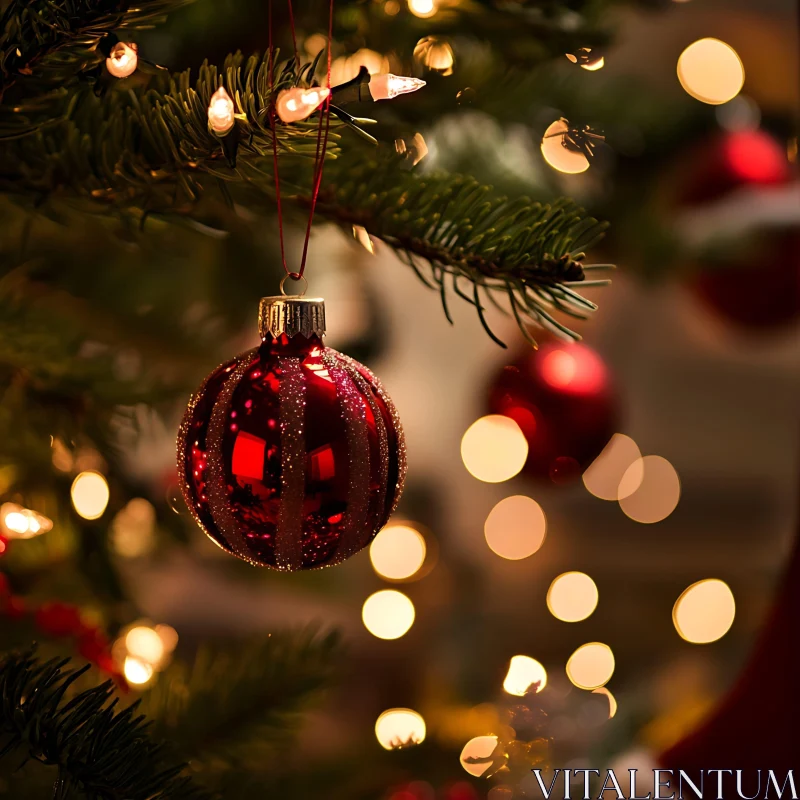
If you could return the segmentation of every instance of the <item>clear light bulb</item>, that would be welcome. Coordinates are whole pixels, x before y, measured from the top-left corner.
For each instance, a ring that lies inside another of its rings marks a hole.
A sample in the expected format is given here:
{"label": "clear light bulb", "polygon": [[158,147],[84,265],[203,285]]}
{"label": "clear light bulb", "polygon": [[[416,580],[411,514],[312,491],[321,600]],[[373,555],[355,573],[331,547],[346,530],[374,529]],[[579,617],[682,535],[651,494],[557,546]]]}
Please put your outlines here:
{"label": "clear light bulb", "polygon": [[233,128],[235,120],[235,116],[234,103],[224,87],[220,87],[211,97],[208,109],[208,120],[210,129],[217,134],[225,134]]}
{"label": "clear light bulb", "polygon": [[324,101],[330,94],[330,90],[326,88],[317,88],[306,89],[299,87],[294,87],[280,92],[276,102],[276,112],[282,121],[288,123],[300,121],[311,115]]}
{"label": "clear light bulb", "polygon": [[125,78],[131,75],[137,68],[138,62],[137,45],[133,43],[118,42],[111,50],[109,56],[106,60],[106,66],[110,74],[117,78]]}
{"label": "clear light bulb", "polygon": [[437,0],[408,0],[408,6],[411,13],[420,18],[428,18],[435,15],[438,10],[438,4]]}
{"label": "clear light bulb", "polygon": [[371,76],[369,87],[370,94],[375,101],[388,99],[392,99],[400,95],[417,91],[427,84],[424,80],[411,77],[399,76],[386,73]]}

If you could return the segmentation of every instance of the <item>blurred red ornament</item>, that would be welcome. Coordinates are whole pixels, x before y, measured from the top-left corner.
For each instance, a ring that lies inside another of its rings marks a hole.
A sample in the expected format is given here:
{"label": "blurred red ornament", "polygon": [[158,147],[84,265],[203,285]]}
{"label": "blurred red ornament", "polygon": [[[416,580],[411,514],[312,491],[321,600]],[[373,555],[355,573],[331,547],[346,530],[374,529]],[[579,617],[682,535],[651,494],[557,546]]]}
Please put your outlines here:
{"label": "blurred red ornament", "polygon": [[76,635],[80,632],[82,625],[79,610],[74,606],[59,602],[51,602],[43,605],[37,609],[34,615],[35,623],[40,630],[52,636],[57,637]]}
{"label": "blurred red ornament", "polygon": [[386,522],[401,494],[406,468],[403,432],[394,406],[377,379],[367,368],[321,343],[324,332],[324,301],[289,297],[263,298],[258,319],[263,345],[241,355],[214,371],[190,401],[178,438],[178,463],[184,497],[199,526],[223,549],[251,563],[286,571],[316,568],[340,563],[369,544]]}
{"label": "blurred red ornament", "polygon": [[6,616],[12,619],[21,619],[27,612],[27,607],[23,598],[13,595],[6,597],[3,611]]}
{"label": "blurred red ornament", "polygon": [[469,783],[465,781],[460,781],[445,788],[441,794],[441,800],[479,800],[479,795],[476,789]]}
{"label": "blurred red ornament", "polygon": [[7,551],[9,546],[9,540],[4,536],[0,533],[0,556],[4,555]]}
{"label": "blurred red ornament", "polygon": [[[774,330],[790,324],[800,316],[800,228],[770,226],[762,219],[764,203],[755,195],[752,200],[753,214],[759,214],[759,236],[750,247],[737,247],[735,256],[713,265],[701,263],[689,283],[692,292],[707,307],[726,321],[750,330]],[[734,192],[745,189],[768,191],[791,183],[793,171],[784,146],[767,132],[759,129],[722,133],[689,156],[684,170],[686,177],[677,193],[677,203],[684,213],[726,202]],[[746,211],[736,210],[736,214],[742,225],[747,224]]]}
{"label": "blurred red ornament", "polygon": [[106,655],[110,660],[110,643],[104,633],[99,628],[85,627],[81,633],[78,640],[77,650],[80,655],[87,660],[99,666],[101,661],[106,662]]}
{"label": "blurred red ornament", "polygon": [[391,790],[387,800],[435,800],[435,792],[433,788],[429,783],[422,781],[414,781],[397,788]]}
{"label": "blurred red ornament", "polygon": [[560,484],[575,481],[600,453],[617,429],[618,405],[607,367],[598,354],[583,344],[545,343],[537,350],[527,349],[514,364],[504,367],[490,387],[489,408],[492,413],[502,414],[516,421],[526,438],[529,449],[524,471],[532,477]]}

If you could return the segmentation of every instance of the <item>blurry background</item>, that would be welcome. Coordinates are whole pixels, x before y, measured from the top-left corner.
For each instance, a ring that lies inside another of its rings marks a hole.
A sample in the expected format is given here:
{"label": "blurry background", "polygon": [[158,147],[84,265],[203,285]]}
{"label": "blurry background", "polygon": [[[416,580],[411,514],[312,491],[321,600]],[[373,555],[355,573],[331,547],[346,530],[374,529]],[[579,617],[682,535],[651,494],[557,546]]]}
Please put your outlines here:
{"label": "blurry background", "polygon": [[[407,437],[410,475],[400,509],[374,546],[336,569],[285,576],[236,563],[196,530],[179,496],[174,475],[174,435],[189,391],[221,360],[256,343],[256,301],[278,288],[275,229],[241,226],[226,237],[165,226],[137,246],[77,224],[70,229],[86,258],[60,252],[64,270],[116,315],[136,306],[129,330],[69,328],[83,359],[103,358],[117,380],[161,389],[128,407],[113,453],[79,441],[47,444],[64,493],[78,472],[112,470],[111,504],[99,523],[109,538],[108,557],[133,600],[116,607],[111,619],[172,626],[184,653],[208,637],[239,638],[314,621],[342,629],[349,650],[337,682],[322,704],[304,720],[287,762],[329,776],[324,797],[461,800],[511,797],[505,780],[479,781],[486,763],[461,765],[458,755],[473,738],[500,734],[509,702],[533,681],[547,681],[534,701],[547,713],[555,766],[646,765],[697,725],[735,678],[763,619],[793,541],[797,510],[798,394],[800,379],[800,195],[797,182],[798,47],[796,5],[788,0],[577,5],[554,24],[544,3],[539,12],[552,30],[537,38],[484,24],[482,3],[372,0],[339,9],[333,82],[354,76],[360,64],[425,77],[430,86],[380,115],[379,139],[404,139],[419,170],[464,170],[508,193],[543,199],[568,193],[613,227],[590,261],[616,263],[612,286],[585,290],[600,310],[580,328],[582,345],[563,345],[545,335],[533,352],[509,318],[490,308],[489,321],[508,349],[491,342],[468,304],[452,301],[450,326],[438,298],[382,245],[321,226],[314,232],[307,275],[311,293],[327,299],[329,345],[363,360],[380,376],[400,411]],[[263,3],[199,0],[138,40],[141,53],[176,68],[221,60],[229,50],[264,49]],[[50,593],[41,577],[87,542],[48,498],[14,494],[45,460],[3,468],[7,499],[53,517],[53,531],[29,541],[10,541],[2,566],[32,595]],[[302,3],[297,12],[303,47],[316,55],[326,16],[321,7]],[[83,576],[61,579],[61,595],[92,608],[98,581],[88,565]],[[592,160],[547,133],[563,117],[564,127],[597,133]],[[560,54],[557,31],[586,24],[588,54]],[[135,690],[147,693],[161,676],[135,657],[125,671]],[[375,731],[380,714],[400,707],[420,716],[398,717]],[[728,44],[735,54],[707,43],[678,60],[690,45],[709,36]],[[108,256],[126,265],[106,279],[97,268]],[[489,756],[496,739],[476,741],[466,755]],[[419,747],[391,751],[392,739],[424,738]],[[41,222],[37,241],[46,249],[51,230]]]}

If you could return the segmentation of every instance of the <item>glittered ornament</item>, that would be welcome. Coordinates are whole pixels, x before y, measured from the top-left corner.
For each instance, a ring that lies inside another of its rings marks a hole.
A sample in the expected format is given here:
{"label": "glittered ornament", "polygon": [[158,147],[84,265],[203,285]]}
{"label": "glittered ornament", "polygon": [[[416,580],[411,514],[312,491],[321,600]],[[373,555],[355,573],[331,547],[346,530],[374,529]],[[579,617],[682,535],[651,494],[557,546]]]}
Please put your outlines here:
{"label": "glittered ornament", "polygon": [[618,405],[607,368],[598,354],[583,344],[544,343],[537,351],[527,347],[519,359],[501,370],[490,387],[489,411],[512,418],[519,426],[528,444],[528,455],[523,472],[533,478],[558,484],[574,482],[601,452],[617,429]]}
{"label": "glittered ornament", "polygon": [[397,412],[377,378],[363,365],[321,343],[326,324],[323,300],[289,296],[263,298],[259,313],[260,347],[242,354],[213,371],[190,401],[178,438],[178,464],[184,498],[198,525],[224,550],[255,565],[290,571],[336,565],[368,545],[387,521],[400,498],[406,469],[404,438]]}

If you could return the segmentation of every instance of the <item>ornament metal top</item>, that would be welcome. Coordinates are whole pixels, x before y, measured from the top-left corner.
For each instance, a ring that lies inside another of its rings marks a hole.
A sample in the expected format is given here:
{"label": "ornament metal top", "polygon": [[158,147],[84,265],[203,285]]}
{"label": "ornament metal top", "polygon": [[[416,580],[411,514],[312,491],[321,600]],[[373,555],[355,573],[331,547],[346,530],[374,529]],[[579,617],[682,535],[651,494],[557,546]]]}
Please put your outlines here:
{"label": "ornament metal top", "polygon": [[401,494],[406,470],[405,444],[401,424],[393,403],[375,376],[363,365],[321,343],[325,330],[324,300],[293,296],[263,297],[259,311],[261,346],[237,356],[211,373],[190,401],[178,437],[178,466],[184,498],[197,523],[221,548],[251,563],[286,571],[316,568],[338,564],[370,543],[395,508]]}

